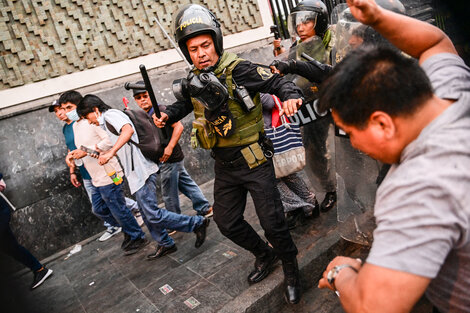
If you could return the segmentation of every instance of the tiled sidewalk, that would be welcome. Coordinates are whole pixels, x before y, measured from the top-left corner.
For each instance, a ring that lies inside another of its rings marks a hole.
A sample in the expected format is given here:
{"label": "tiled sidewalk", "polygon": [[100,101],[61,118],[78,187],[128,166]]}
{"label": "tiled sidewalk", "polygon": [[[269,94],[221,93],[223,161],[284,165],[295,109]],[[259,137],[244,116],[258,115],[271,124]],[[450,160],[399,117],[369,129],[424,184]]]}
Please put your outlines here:
{"label": "tiled sidewalk", "polygon": [[[7,302],[11,301],[13,308],[11,312],[22,312],[20,307],[25,306],[24,312],[44,313],[91,312],[107,313],[142,312],[262,312],[291,311],[288,307],[284,307],[281,286],[283,274],[280,264],[270,276],[259,284],[251,286],[247,283],[246,277],[253,267],[254,259],[251,254],[232,243],[220,233],[215,223],[211,220],[206,241],[200,249],[194,248],[195,235],[183,233],[173,235],[179,251],[156,260],[148,261],[144,257],[155,250],[154,241],[142,251],[134,255],[124,256],[120,248],[123,235],[118,235],[105,242],[99,242],[94,238],[82,246],[82,251],[68,257],[63,255],[48,263],[48,267],[54,270],[54,275],[35,291],[28,290],[32,277],[30,271],[16,278],[15,283],[19,283]],[[316,284],[313,277],[318,275],[324,266],[320,261],[312,262],[318,257],[325,263],[332,247],[340,241],[339,236],[335,233],[336,221],[336,213],[332,211],[293,231],[292,235],[299,249],[299,261],[305,286],[310,287]],[[244,216],[259,233],[263,234],[250,199]],[[183,211],[187,214],[194,214],[187,199],[182,197]],[[213,186],[211,182],[202,186],[204,194],[211,198]],[[340,310],[338,300],[329,293],[325,293],[325,297],[331,297],[331,306]]]}

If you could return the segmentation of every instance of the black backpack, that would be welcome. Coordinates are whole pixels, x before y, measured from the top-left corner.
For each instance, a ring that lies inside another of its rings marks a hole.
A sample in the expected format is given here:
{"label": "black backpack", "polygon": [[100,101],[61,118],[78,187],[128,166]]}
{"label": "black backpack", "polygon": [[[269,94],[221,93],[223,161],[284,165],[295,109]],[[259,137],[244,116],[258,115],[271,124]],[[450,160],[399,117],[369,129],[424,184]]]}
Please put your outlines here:
{"label": "black backpack", "polygon": [[[165,148],[169,140],[168,135],[166,139],[163,136],[162,130],[155,126],[152,118],[142,109],[132,110],[127,109],[123,111],[131,120],[135,128],[140,143],[136,143],[130,139],[130,142],[140,149],[143,155],[148,159],[156,163],[159,163],[159,159],[163,154]],[[117,136],[120,135],[110,123],[106,122],[106,126],[110,132]]]}

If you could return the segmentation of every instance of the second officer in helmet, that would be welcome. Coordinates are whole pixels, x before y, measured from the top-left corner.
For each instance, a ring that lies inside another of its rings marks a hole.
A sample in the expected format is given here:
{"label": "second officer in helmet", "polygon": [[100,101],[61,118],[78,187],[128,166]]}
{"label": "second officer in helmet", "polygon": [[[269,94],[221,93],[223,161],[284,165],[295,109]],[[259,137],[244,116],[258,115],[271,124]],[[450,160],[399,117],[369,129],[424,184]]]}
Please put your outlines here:
{"label": "second officer in helmet", "polygon": [[[269,140],[264,137],[262,110],[258,92],[263,92],[277,95],[283,101],[283,112],[289,116],[294,114],[302,103],[302,94],[299,88],[263,67],[241,59],[236,55],[223,50],[223,38],[220,25],[213,13],[199,5],[191,4],[182,8],[177,14],[174,22],[175,38],[186,59],[195,66],[186,79],[174,83],[173,89],[178,101],[163,111],[160,119],[154,118],[156,126],[162,127],[167,123],[174,123],[193,111],[195,116],[191,141],[192,145],[212,150],[211,154],[215,159],[214,202],[214,219],[221,233],[240,246],[253,253],[256,258],[254,270],[248,275],[248,282],[257,283],[267,276],[278,259],[281,259],[285,277],[285,296],[288,303],[297,303],[300,299],[300,287],[299,272],[296,257],[298,251],[291,237],[284,217],[282,204],[275,183],[274,167],[271,160],[272,150]],[[243,218],[248,190],[253,199],[258,217],[272,249]]]}
{"label": "second officer in helmet", "polygon": [[[328,47],[331,38],[331,34],[328,28],[329,24],[329,14],[326,5],[320,0],[303,0],[296,5],[289,14],[287,23],[289,32],[292,38],[299,38],[292,45],[292,47],[313,37],[317,36],[323,40],[323,44]],[[281,38],[274,40],[273,44],[274,48],[273,52],[275,57],[285,52],[286,50],[281,43]]]}

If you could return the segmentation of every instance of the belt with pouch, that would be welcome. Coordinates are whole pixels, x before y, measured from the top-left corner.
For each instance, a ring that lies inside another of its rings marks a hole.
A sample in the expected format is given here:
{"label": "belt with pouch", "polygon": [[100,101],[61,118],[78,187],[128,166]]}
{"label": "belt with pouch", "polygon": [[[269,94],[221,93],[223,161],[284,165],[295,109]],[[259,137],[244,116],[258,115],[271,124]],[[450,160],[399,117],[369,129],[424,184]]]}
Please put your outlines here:
{"label": "belt with pouch", "polygon": [[222,161],[221,159],[217,158],[215,158],[216,162],[225,167],[237,167],[247,164],[244,157],[242,156],[239,157],[231,161]]}
{"label": "belt with pouch", "polygon": [[250,169],[256,168],[258,166],[266,162],[267,160],[265,156],[262,148],[257,141],[247,146],[240,150],[241,156],[230,161],[224,161],[218,158],[211,154],[215,158],[216,162],[225,167],[237,167],[241,166],[245,164],[249,166]]}

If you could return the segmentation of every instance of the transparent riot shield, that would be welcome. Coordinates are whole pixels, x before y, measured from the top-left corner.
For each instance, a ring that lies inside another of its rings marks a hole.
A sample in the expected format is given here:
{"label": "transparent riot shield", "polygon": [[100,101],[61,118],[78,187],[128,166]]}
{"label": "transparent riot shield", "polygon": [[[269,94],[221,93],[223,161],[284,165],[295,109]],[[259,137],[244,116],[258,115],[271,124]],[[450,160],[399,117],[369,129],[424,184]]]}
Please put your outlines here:
{"label": "transparent riot shield", "polygon": [[[352,147],[348,137],[338,129],[335,130],[335,160],[338,197],[337,202],[338,224],[341,236],[346,240],[366,245],[370,245],[372,241],[372,234],[375,224],[373,217],[373,211],[377,186],[385,174],[387,167]],[[370,27],[363,25],[355,20],[346,4],[340,4],[333,10],[331,18],[335,32],[335,42],[332,52],[333,63],[339,63],[350,52],[362,45],[390,45],[387,41]]]}
{"label": "transparent riot shield", "polygon": [[335,40],[334,45],[332,51],[332,65],[335,65],[340,62],[343,57],[352,49],[356,47],[356,38],[358,43],[360,43],[362,39],[354,37],[357,27],[365,27],[355,19],[351,13],[349,8],[346,3],[342,3],[337,5],[333,10],[331,14],[331,28],[335,35]]}
{"label": "transparent riot shield", "polygon": [[[319,114],[316,108],[316,102],[318,89],[318,85],[298,75],[290,75],[285,77],[294,82],[297,86],[301,88],[305,98],[305,102],[298,113],[292,117],[293,122],[302,125],[302,131],[303,141],[306,153],[306,166],[304,170],[312,185],[320,202],[326,192],[335,193],[336,189],[334,145],[334,129],[331,116],[330,114]],[[310,39],[296,45],[283,55],[279,56],[282,59],[294,59],[308,61],[302,56],[305,55],[323,63],[329,63],[330,56],[321,38],[315,36]]]}

